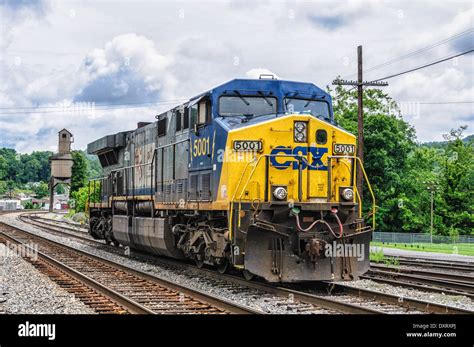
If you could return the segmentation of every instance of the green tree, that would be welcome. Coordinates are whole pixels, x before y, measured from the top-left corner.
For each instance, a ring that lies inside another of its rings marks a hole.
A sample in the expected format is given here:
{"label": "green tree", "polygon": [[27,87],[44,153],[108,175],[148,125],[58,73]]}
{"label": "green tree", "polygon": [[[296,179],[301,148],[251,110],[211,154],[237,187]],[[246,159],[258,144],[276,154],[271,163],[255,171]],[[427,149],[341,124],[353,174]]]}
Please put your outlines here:
{"label": "green tree", "polygon": [[48,184],[44,182],[40,182],[40,183],[34,186],[33,187],[33,192],[35,193],[36,197],[40,199],[49,195],[49,189]]}
{"label": "green tree", "polygon": [[88,169],[89,167],[88,174],[88,178],[90,179],[94,178],[98,178],[102,176],[102,167],[98,158],[96,155],[92,155],[86,154],[84,151],[84,154],[86,157],[88,161]]}
{"label": "green tree", "polygon": [[65,189],[63,184],[58,184],[55,188],[55,193],[58,194],[63,194],[65,193]]}
{"label": "green tree", "polygon": [[49,158],[52,152],[42,151],[36,151],[31,154],[18,154],[14,149],[8,148],[0,148],[0,180],[10,180],[14,181],[17,187],[28,182],[48,181],[50,174]]}
{"label": "green tree", "polygon": [[90,189],[87,185],[72,193],[71,192],[71,196],[74,201],[75,207],[75,212],[85,212],[89,197],[89,190],[91,194],[90,198],[91,202],[99,202],[100,200],[99,191],[100,193],[100,185],[96,181],[95,186],[95,192],[93,195],[92,193],[94,190],[91,183],[89,183]]}
{"label": "green tree", "polygon": [[0,180],[1,180],[5,179],[7,172],[8,163],[6,159],[2,156],[0,154]]}
{"label": "green tree", "polygon": [[438,206],[437,213],[442,217],[445,228],[439,231],[447,236],[451,230],[451,234],[465,234],[472,233],[474,229],[474,142],[472,139],[467,141],[462,141],[462,135],[468,126],[461,126],[460,128],[451,130],[450,133],[444,136],[448,143],[445,152],[442,162],[442,172],[440,176],[440,185],[442,192],[442,201]]}
{"label": "green tree", "polygon": [[[400,227],[400,231],[413,232],[428,232],[430,223],[430,194],[427,188],[427,182],[438,182],[441,168],[439,162],[445,153],[441,150],[425,146],[418,146],[407,156],[407,163],[401,179],[400,198],[402,202],[398,209],[392,210],[391,221]],[[435,220],[435,227],[439,221]],[[435,201],[439,196],[435,195]]]}
{"label": "green tree", "polygon": [[[403,189],[404,172],[406,171],[408,155],[415,149],[415,130],[401,118],[399,109],[394,100],[379,89],[367,89],[364,93],[364,166],[374,191],[378,205],[377,218],[378,230],[385,231],[403,228],[402,221],[393,217],[398,215],[404,200],[409,199]],[[357,92],[345,90],[342,86],[337,86],[333,93],[334,103],[334,111],[336,122],[341,126],[356,135],[357,131]],[[369,192],[364,188],[364,199],[363,203],[365,211],[369,210],[371,203]]]}
{"label": "green tree", "polygon": [[36,181],[49,181],[50,173],[50,165],[49,158],[52,154],[52,152],[46,151],[36,151],[31,154],[31,157],[35,159],[37,161],[38,165],[36,172]]}
{"label": "green tree", "polygon": [[24,209],[34,209],[36,207],[35,204],[34,205],[31,201],[27,201],[24,203],[23,204]]}
{"label": "green tree", "polygon": [[84,154],[82,151],[72,151],[73,163],[72,169],[71,186],[71,197],[73,192],[77,192],[80,188],[86,186],[87,182],[88,163]]}

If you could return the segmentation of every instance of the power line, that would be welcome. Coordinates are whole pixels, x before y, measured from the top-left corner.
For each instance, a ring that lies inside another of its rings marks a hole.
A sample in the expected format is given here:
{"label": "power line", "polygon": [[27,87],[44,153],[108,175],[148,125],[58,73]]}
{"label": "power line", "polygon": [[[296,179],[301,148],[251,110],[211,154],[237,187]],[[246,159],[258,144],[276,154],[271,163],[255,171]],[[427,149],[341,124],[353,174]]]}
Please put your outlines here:
{"label": "power line", "polygon": [[[394,63],[408,58],[444,44],[468,34],[474,32],[474,28],[471,28],[464,31],[458,33],[442,40],[427,46],[411,52],[383,63],[373,66],[364,71],[364,73],[370,72],[377,69],[390,65]],[[351,74],[349,75],[342,78],[350,77],[356,74]]]}
{"label": "power line", "polygon": [[408,73],[416,71],[420,69],[435,65],[446,61],[460,56],[474,52],[474,48],[470,48],[469,50],[438,60],[434,61],[430,63],[426,64],[398,73],[374,80],[371,82],[375,82],[388,79],[402,75]]}
{"label": "power line", "polygon": [[[42,114],[47,113],[61,113],[80,112],[82,113],[99,111],[101,110],[108,111],[106,110],[127,109],[142,108],[151,106],[130,106],[128,107],[115,107],[99,108],[93,107],[89,108],[85,107],[65,107],[61,110],[48,110],[44,111],[40,110],[38,111],[27,111],[5,112],[0,112],[0,117],[1,115],[24,114],[34,114],[38,113]],[[172,103],[163,103],[163,105],[170,104],[174,104]]]}
{"label": "power line", "polygon": [[[388,79],[402,75],[408,73],[419,70],[423,68],[424,68],[438,64],[457,57],[474,52],[474,48],[470,48],[469,50],[437,60],[423,65],[418,66],[414,68],[384,77],[371,81],[372,82],[376,82]],[[356,88],[357,87],[353,87],[347,90],[349,92]]]}
{"label": "power line", "polygon": [[[83,102],[71,103],[71,105],[63,104],[65,105],[45,106],[36,106],[14,107],[0,107],[0,109],[7,110],[21,110],[26,109],[24,110],[37,109],[52,109],[74,107],[76,104],[78,108],[82,105],[90,105],[94,104],[94,107],[112,107],[116,106],[119,107],[123,106],[136,105],[139,107],[146,107],[149,105],[161,104],[165,104],[175,102],[181,102],[189,99],[180,98],[182,99],[174,99],[164,100],[153,102],[142,102],[120,103],[111,103],[97,104],[93,101],[89,102]],[[144,106],[138,106],[142,104]]]}
{"label": "power line", "polygon": [[410,57],[426,51],[463,36],[470,33],[474,31],[474,29],[472,28],[452,36],[449,38],[445,39],[433,44],[417,50],[397,58],[393,59],[389,61],[372,67],[368,69],[364,72],[369,72],[382,67],[393,64],[394,63]]}
{"label": "power line", "polygon": [[474,101],[443,101],[441,102],[421,102],[418,104],[424,104],[428,105],[435,104],[473,104],[474,102]]}

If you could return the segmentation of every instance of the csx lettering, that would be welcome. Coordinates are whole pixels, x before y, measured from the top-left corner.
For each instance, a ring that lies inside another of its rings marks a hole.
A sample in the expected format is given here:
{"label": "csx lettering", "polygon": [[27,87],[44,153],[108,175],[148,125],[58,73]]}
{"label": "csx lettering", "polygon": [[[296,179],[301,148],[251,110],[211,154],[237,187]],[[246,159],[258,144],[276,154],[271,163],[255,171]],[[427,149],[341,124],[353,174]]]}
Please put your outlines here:
{"label": "csx lettering", "polygon": [[[322,161],[322,157],[328,152],[328,148],[305,146],[299,146],[294,148],[279,146],[272,150],[271,155],[283,155],[281,156],[271,156],[270,159],[271,165],[277,169],[283,170],[291,166],[293,170],[298,170],[298,156],[304,157],[307,160],[303,160],[301,164],[303,171],[304,169],[315,170],[319,170],[323,171],[327,170],[327,166]],[[308,161],[308,154],[310,154],[310,158]],[[286,157],[291,156],[293,157]]]}
{"label": "csx lettering", "polygon": [[193,156],[195,157],[204,155],[208,155],[210,152],[210,141],[209,137],[205,137],[207,138],[199,138],[194,140],[193,145]]}

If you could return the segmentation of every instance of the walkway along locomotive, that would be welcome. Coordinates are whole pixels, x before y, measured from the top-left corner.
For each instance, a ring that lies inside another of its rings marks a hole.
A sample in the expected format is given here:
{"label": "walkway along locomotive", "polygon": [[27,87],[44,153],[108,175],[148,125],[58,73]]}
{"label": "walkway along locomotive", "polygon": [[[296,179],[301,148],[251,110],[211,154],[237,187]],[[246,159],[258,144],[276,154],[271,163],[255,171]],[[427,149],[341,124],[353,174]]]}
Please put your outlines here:
{"label": "walkway along locomotive", "polygon": [[[96,238],[162,256],[194,260],[198,266],[211,265],[223,273],[230,266],[242,270],[247,278],[257,275],[271,282],[353,279],[367,271],[369,264],[369,243],[374,225],[365,225],[361,212],[361,202],[355,186],[356,175],[365,173],[355,153],[356,138],[335,124],[330,95],[313,84],[269,79],[235,79],[195,97],[188,102],[156,116],[156,122],[138,124],[137,129],[106,136],[88,145],[88,153],[98,155],[105,177],[90,182],[89,210],[90,214],[90,234]],[[374,224],[375,202],[373,198],[372,216]]]}

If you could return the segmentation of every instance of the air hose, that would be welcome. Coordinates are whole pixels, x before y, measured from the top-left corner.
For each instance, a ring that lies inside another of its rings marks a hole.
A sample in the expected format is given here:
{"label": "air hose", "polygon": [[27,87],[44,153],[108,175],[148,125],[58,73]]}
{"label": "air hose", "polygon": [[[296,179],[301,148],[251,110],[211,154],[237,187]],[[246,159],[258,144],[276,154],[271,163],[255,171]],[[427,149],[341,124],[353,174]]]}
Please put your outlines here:
{"label": "air hose", "polygon": [[307,232],[311,230],[316,224],[321,223],[325,225],[330,231],[334,237],[338,239],[342,237],[343,233],[343,227],[341,222],[338,216],[337,215],[337,210],[334,209],[330,211],[335,217],[337,221],[339,228],[339,235],[336,235],[336,234],[329,224],[324,220],[323,219],[319,219],[313,222],[310,226],[306,228],[302,228],[300,223],[299,214],[300,213],[293,213],[296,219],[296,223],[298,231],[303,232]]}

